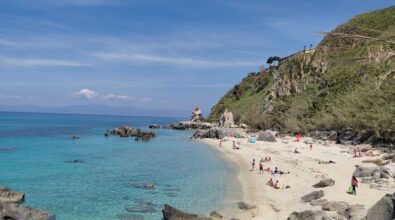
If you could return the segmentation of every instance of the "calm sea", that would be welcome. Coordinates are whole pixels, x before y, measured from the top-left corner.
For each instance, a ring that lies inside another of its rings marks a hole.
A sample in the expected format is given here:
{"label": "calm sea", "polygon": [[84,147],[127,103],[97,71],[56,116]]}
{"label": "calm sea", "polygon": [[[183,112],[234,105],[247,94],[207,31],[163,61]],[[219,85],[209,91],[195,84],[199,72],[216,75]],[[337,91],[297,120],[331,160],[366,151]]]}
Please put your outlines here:
{"label": "calm sea", "polygon": [[[25,205],[43,209],[55,214],[58,220],[145,219],[161,219],[161,209],[166,202],[182,210],[208,215],[209,211],[222,209],[225,190],[225,183],[229,177],[229,168],[225,161],[214,151],[204,144],[188,140],[192,132],[161,129],[155,131],[158,136],[148,142],[136,141],[132,138],[107,137],[103,135],[106,130],[117,126],[126,125],[146,129],[150,123],[169,124],[180,119],[177,118],[143,117],[101,116],[27,113],[10,113],[2,112],[0,116],[0,185],[9,187],[16,191],[26,192]],[[148,182],[154,182],[155,189],[146,189],[142,186]],[[71,140],[70,135],[77,135],[81,139]],[[67,163],[71,160],[81,160],[83,163]]]}

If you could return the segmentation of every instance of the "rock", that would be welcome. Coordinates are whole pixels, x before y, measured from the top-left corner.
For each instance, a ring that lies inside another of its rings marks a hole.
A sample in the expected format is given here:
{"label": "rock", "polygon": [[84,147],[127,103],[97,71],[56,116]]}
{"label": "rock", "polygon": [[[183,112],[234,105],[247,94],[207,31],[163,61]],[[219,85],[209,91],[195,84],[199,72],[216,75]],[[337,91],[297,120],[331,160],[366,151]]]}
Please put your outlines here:
{"label": "rock", "polygon": [[153,203],[149,202],[141,202],[139,203],[134,205],[130,207],[126,207],[125,210],[129,212],[149,213],[157,212],[156,211],[156,210]]}
{"label": "rock", "polygon": [[286,219],[289,220],[328,220],[330,219],[326,214],[325,212],[320,210],[316,211],[310,210],[305,210],[307,211],[298,212],[294,212]]}
{"label": "rock", "polygon": [[84,161],[79,159],[76,159],[72,160],[66,161],[66,163],[84,163]]}
{"label": "rock", "polygon": [[337,132],[335,131],[312,131],[314,132],[310,132],[309,136],[316,140],[331,141],[336,141],[337,139]]}
{"label": "rock", "polygon": [[366,212],[363,205],[360,205],[356,204],[358,205],[352,205],[348,207],[344,210],[336,213],[340,214],[339,215],[343,216],[347,219],[360,220],[364,219]]}
{"label": "rock", "polygon": [[20,192],[14,192],[9,189],[10,188],[0,187],[0,202],[5,203],[3,202],[14,203],[20,203],[24,201],[25,195],[24,193]]}
{"label": "rock", "polygon": [[239,127],[244,129],[248,129],[250,127],[246,124],[240,124]]}
{"label": "rock", "polygon": [[219,123],[219,127],[230,128],[234,127],[235,126],[234,124],[234,120],[232,112],[231,112],[226,109],[224,113],[220,116]]}
{"label": "rock", "polygon": [[330,186],[333,186],[335,183],[336,182],[332,179],[325,179],[320,181],[316,184],[312,186],[315,188],[322,188]]}
{"label": "rock", "polygon": [[316,200],[324,196],[324,194],[325,196],[324,191],[320,190],[321,191],[314,191],[300,198],[305,202],[311,202],[312,200]]}
{"label": "rock", "polygon": [[11,146],[9,147],[0,147],[0,151],[13,151],[17,149],[17,147],[13,147]]}
{"label": "rock", "polygon": [[210,216],[216,218],[223,218],[223,216],[217,212],[215,211],[214,211],[210,213]]}
{"label": "rock", "polygon": [[347,209],[349,205],[347,203],[343,202],[336,202],[330,201],[325,203],[321,206],[322,210],[326,211],[330,211],[343,212]]}
{"label": "rock", "polygon": [[199,107],[195,107],[195,108],[192,112],[191,121],[194,122],[202,122],[200,121],[204,120],[202,113],[202,112]]}
{"label": "rock", "polygon": [[258,134],[257,140],[260,141],[275,142],[276,142],[276,139],[274,135],[269,131],[260,131]]}
{"label": "rock", "polygon": [[395,217],[395,193],[393,194],[388,194],[386,195],[381,199],[372,207],[368,210],[366,218],[368,219],[366,220],[374,220],[378,219],[383,220],[393,220]]}
{"label": "rock", "polygon": [[[150,140],[148,139],[153,138],[157,135],[154,132],[150,131],[141,131],[141,130],[137,128],[133,128],[128,126],[121,126],[123,127],[115,128],[108,134],[117,135],[121,137],[133,137],[140,138],[143,140]],[[105,135],[109,133],[107,132],[106,132]]]}
{"label": "rock", "polygon": [[315,206],[321,206],[328,201],[325,199],[315,199],[317,200],[312,200],[310,203],[310,205]]}
{"label": "rock", "polygon": [[203,122],[198,122],[184,121],[180,121],[180,122],[172,124],[168,126],[167,127],[171,129],[179,130],[196,129],[208,129],[212,127],[212,125],[211,123]]}
{"label": "rock", "polygon": [[350,129],[346,129],[344,130],[338,131],[338,134],[336,142],[338,144],[344,144],[348,145],[353,144],[353,145],[357,144],[357,143],[356,139],[357,135],[355,132]]}
{"label": "rock", "polygon": [[372,145],[368,144],[360,144],[362,145],[358,145],[355,147],[359,147],[362,152],[366,152],[373,149]]}
{"label": "rock", "polygon": [[225,137],[225,131],[223,129],[219,128],[212,128],[208,130],[197,130],[193,135],[194,138],[212,138],[221,139]]}
{"label": "rock", "polygon": [[55,216],[48,213],[44,211],[38,209],[34,209],[26,206],[20,206],[20,205],[16,203],[0,202],[0,219],[5,220],[55,220],[56,218]]}
{"label": "rock", "polygon": [[189,213],[183,212],[167,204],[165,204],[163,210],[162,208],[163,220],[211,220],[211,218],[201,217],[200,217],[196,214]]}
{"label": "rock", "polygon": [[357,166],[355,172],[354,170],[353,176],[360,177],[374,177],[371,179],[377,180],[381,178],[386,178],[391,176],[388,170],[389,169],[381,168],[369,167],[365,167]]}
{"label": "rock", "polygon": [[237,204],[239,209],[244,210],[248,210],[255,209],[256,207],[256,205],[252,205],[244,202],[238,202]]}
{"label": "rock", "polygon": [[127,185],[131,186],[135,188],[148,189],[155,189],[155,183],[151,181],[133,181],[127,184]]}
{"label": "rock", "polygon": [[80,137],[73,135],[69,137],[71,138],[69,139],[79,139]]}
{"label": "rock", "polygon": [[159,129],[160,127],[160,125],[154,123],[154,124],[149,125],[149,128],[152,129]]}

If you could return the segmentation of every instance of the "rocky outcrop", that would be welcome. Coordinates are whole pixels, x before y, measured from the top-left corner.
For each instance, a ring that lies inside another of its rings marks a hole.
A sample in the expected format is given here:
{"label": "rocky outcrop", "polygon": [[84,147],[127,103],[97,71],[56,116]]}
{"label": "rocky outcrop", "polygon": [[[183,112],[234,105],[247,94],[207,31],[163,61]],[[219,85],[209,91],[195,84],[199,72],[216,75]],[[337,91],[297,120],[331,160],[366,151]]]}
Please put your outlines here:
{"label": "rocky outcrop", "polygon": [[219,121],[219,127],[228,128],[230,128],[235,127],[234,120],[232,112],[231,112],[226,109],[224,113],[220,116]]}
{"label": "rocky outcrop", "polygon": [[172,124],[166,127],[167,128],[178,130],[199,129],[208,129],[213,127],[211,123],[203,122],[196,122],[184,121],[180,121],[180,122]]}
{"label": "rocky outcrop", "polygon": [[115,128],[110,132],[106,132],[105,135],[105,136],[112,135],[117,135],[121,137],[133,137],[140,138],[143,140],[150,140],[148,139],[153,138],[157,135],[154,132],[150,131],[143,131],[140,129],[127,126],[121,126],[123,127]]}
{"label": "rocky outcrop", "polygon": [[269,131],[260,131],[258,134],[257,140],[260,141],[272,142],[276,142],[276,138],[275,138],[274,134],[273,134]]}
{"label": "rocky outcrop", "polygon": [[25,195],[24,193],[20,192],[14,192],[9,189],[10,188],[0,187],[0,202],[16,203],[20,203],[24,201]]}
{"label": "rocky outcrop", "polygon": [[367,220],[374,220],[378,219],[383,220],[391,220],[395,219],[395,193],[393,194],[387,194],[372,207],[368,210],[367,217],[366,215]]}
{"label": "rocky outcrop", "polygon": [[22,206],[18,204],[14,203],[4,203],[0,202],[0,219],[5,220],[56,220],[55,216],[52,215],[44,211],[38,209],[34,209],[26,206]]}
{"label": "rocky outcrop", "polygon": [[211,218],[204,217],[200,217],[196,214],[189,213],[181,211],[167,204],[165,204],[163,210],[162,208],[163,220],[211,220]]}
{"label": "rocky outcrop", "polygon": [[333,186],[335,183],[336,182],[332,179],[325,179],[318,182],[318,183],[313,185],[314,188],[322,188],[330,186]]}
{"label": "rocky outcrop", "polygon": [[234,128],[226,128],[214,127],[207,130],[197,130],[193,135],[194,138],[210,138],[221,139],[225,137],[226,136],[240,137],[244,137],[245,135],[244,131],[242,129]]}
{"label": "rocky outcrop", "polygon": [[369,180],[378,180],[383,179],[381,178],[387,179],[391,177],[391,175],[388,169],[380,167],[376,168],[377,167],[365,167],[357,166],[355,172],[354,170],[353,176],[360,177],[362,177],[365,182]]}
{"label": "rocky outcrop", "polygon": [[160,127],[161,126],[155,123],[148,126],[150,127],[148,128],[153,129],[159,129]]}
{"label": "rocky outcrop", "polygon": [[44,211],[38,209],[34,209],[26,206],[21,206],[19,203],[23,202],[25,197],[24,193],[18,192],[14,192],[7,188],[0,187],[0,219],[3,220],[55,220],[55,216],[48,213]]}
{"label": "rocky outcrop", "polygon": [[319,199],[325,195],[324,193],[325,192],[321,190],[319,191],[314,191],[300,198],[305,202],[312,202],[310,201],[315,200]]}
{"label": "rocky outcrop", "polygon": [[321,210],[316,211],[310,210],[305,210],[307,211],[298,212],[294,212],[286,219],[289,220],[328,220],[330,219],[324,211],[319,211]]}
{"label": "rocky outcrop", "polygon": [[193,122],[200,122],[204,120],[201,109],[198,107],[194,107],[196,108],[192,111],[191,120]]}
{"label": "rocky outcrop", "polygon": [[321,206],[322,210],[327,211],[335,211],[339,213],[343,213],[348,207],[349,205],[347,203],[343,202],[338,202],[330,201],[325,203]]}

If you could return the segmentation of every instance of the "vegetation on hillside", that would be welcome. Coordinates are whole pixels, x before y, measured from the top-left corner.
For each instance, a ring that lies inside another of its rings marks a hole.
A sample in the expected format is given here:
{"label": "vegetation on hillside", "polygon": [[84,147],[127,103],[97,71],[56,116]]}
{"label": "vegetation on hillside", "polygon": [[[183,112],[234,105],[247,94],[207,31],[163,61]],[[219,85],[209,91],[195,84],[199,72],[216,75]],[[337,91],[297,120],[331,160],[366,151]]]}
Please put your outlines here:
{"label": "vegetation on hillside", "polygon": [[351,129],[357,132],[362,140],[373,135],[386,140],[395,141],[395,6],[385,9],[371,12],[357,16],[326,35],[313,53],[299,53],[280,62],[277,67],[273,67],[259,73],[251,73],[225,95],[221,99],[212,109],[210,116],[210,120],[216,120],[226,108],[233,112],[238,123],[246,123],[254,127],[264,129],[268,128],[286,132],[300,132],[305,133],[315,130],[330,130]]}

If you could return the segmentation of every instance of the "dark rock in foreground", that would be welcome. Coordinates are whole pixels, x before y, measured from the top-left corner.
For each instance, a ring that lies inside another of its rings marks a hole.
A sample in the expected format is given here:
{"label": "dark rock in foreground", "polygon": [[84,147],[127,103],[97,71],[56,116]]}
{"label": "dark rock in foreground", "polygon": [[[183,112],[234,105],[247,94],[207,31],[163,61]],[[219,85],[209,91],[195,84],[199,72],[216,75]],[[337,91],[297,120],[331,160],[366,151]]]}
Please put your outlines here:
{"label": "dark rock in foreground", "polygon": [[321,181],[314,185],[312,186],[315,188],[325,188],[323,187],[333,186],[335,183],[336,182],[332,179],[324,179],[326,180],[321,180]]}
{"label": "dark rock in foreground", "polygon": [[307,211],[298,212],[294,212],[286,219],[289,220],[329,220],[330,218],[328,217],[324,211],[319,211],[305,210]]}
{"label": "dark rock in foreground", "polygon": [[163,210],[162,208],[163,220],[211,220],[211,218],[204,217],[200,217],[196,214],[188,213],[181,211],[167,204],[165,204]]}
{"label": "dark rock in foreground", "polygon": [[395,219],[395,193],[393,194],[387,194],[372,207],[368,210],[367,216],[367,220],[373,220],[377,219],[384,220],[391,220]]}
{"label": "dark rock in foreground", "polygon": [[320,190],[321,191],[315,191],[308,194],[300,198],[305,202],[311,202],[312,200],[316,200],[324,196],[324,194],[325,196],[324,191]]}

